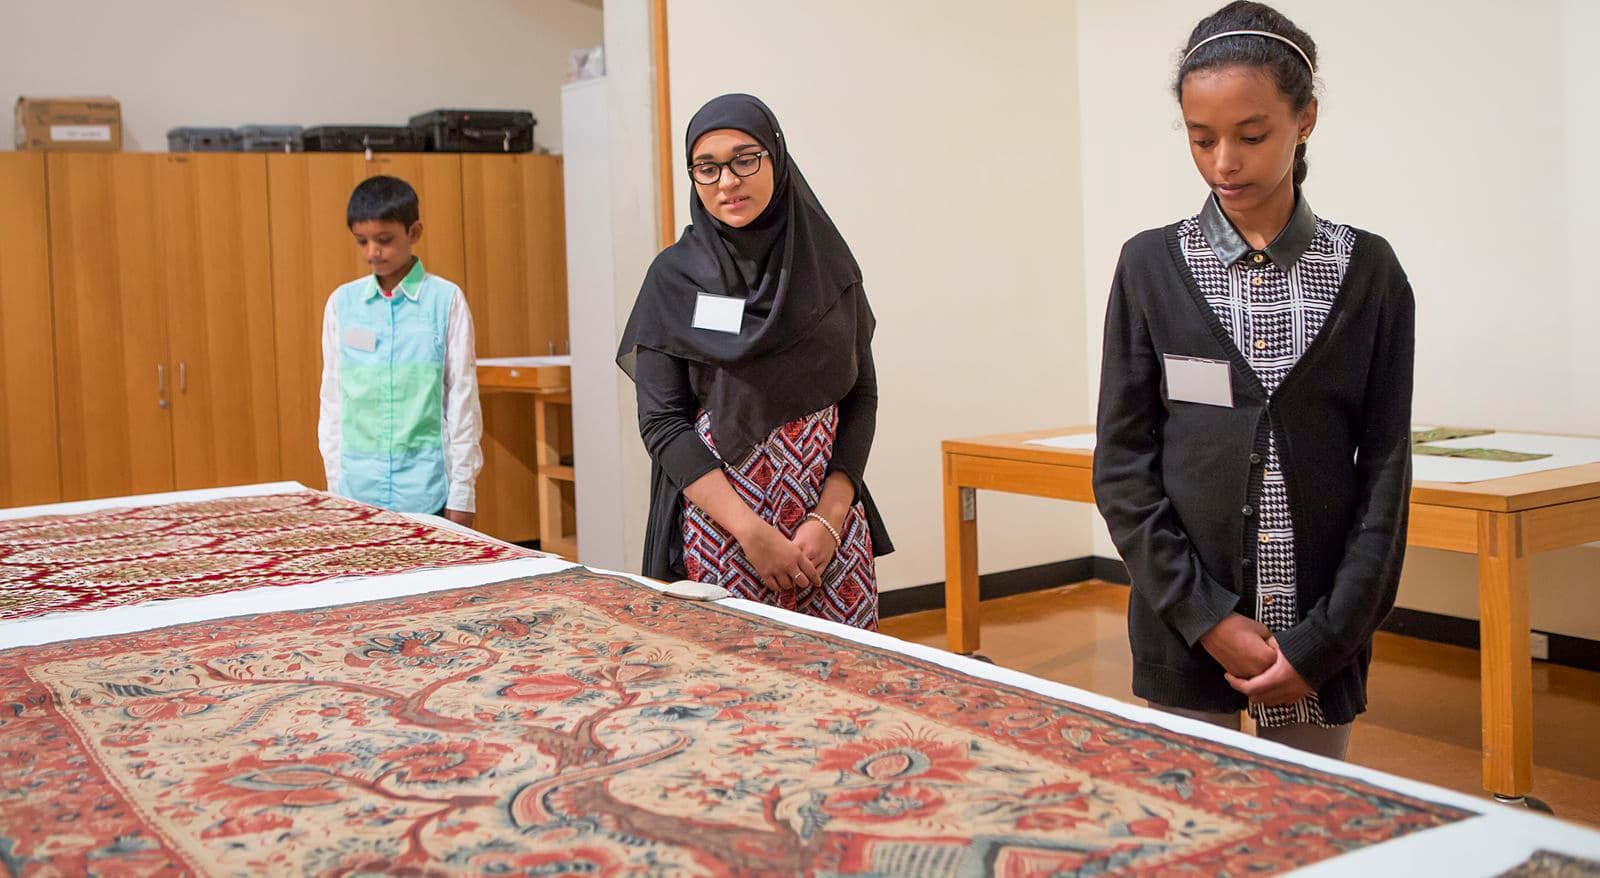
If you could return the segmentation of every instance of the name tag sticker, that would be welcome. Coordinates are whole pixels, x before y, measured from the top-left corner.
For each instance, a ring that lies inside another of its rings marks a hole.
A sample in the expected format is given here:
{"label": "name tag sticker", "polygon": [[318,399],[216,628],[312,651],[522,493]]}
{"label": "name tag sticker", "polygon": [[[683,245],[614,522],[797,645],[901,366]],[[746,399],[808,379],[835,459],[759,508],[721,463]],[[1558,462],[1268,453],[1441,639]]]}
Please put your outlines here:
{"label": "name tag sticker", "polygon": [[736,334],[741,331],[745,305],[745,299],[699,292],[692,323],[693,328]]}
{"label": "name tag sticker", "polygon": [[1231,387],[1231,367],[1228,361],[1169,355],[1163,355],[1169,400],[1187,402],[1231,408],[1234,406]]}
{"label": "name tag sticker", "polygon": [[343,344],[353,349],[369,352],[376,351],[377,335],[373,330],[352,326],[343,328]]}

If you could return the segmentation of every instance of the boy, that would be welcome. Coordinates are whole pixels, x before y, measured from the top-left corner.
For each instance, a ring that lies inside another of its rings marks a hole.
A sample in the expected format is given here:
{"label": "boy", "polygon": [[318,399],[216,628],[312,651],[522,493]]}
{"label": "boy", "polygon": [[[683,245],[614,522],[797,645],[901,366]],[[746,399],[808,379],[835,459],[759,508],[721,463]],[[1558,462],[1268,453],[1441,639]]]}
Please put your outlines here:
{"label": "boy", "polygon": [[417,193],[405,180],[377,175],[356,186],[347,207],[347,225],[373,274],[340,286],[329,298],[324,315],[319,443],[330,492],[396,511],[439,514],[470,527],[475,511],[475,480],[482,465],[482,422],[477,390],[473,324],[464,296],[457,285],[426,272],[412,250],[422,236]]}

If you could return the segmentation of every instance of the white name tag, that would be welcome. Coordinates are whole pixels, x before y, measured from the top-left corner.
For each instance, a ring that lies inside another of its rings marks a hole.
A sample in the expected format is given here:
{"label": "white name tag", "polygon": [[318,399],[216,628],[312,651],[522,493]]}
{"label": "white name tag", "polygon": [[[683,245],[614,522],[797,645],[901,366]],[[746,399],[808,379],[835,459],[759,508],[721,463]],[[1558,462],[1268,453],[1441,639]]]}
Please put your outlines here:
{"label": "white name tag", "polygon": [[1234,404],[1231,389],[1231,367],[1229,361],[1169,355],[1163,355],[1169,400],[1197,403],[1232,408]]}
{"label": "white name tag", "polygon": [[377,334],[372,330],[353,326],[343,328],[343,344],[357,350],[372,352],[376,350]]}
{"label": "white name tag", "polygon": [[702,292],[698,294],[692,324],[693,328],[736,334],[741,331],[746,300],[727,296],[713,295]]}

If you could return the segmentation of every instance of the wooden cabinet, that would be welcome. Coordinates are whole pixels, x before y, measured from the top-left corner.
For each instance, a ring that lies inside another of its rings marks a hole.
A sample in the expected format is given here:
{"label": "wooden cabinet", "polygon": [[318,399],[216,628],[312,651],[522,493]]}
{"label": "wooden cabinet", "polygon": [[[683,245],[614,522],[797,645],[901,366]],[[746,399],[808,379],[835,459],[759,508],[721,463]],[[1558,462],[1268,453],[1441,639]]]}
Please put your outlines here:
{"label": "wooden cabinet", "polygon": [[[473,312],[479,357],[529,356],[568,351],[562,168],[560,157],[529,155],[504,156],[464,155],[462,171],[467,265],[464,288]],[[540,508],[538,495],[534,399],[529,395],[512,393],[481,394],[485,425],[482,447],[486,464],[478,482],[479,528],[503,539],[530,540],[539,536]]]}
{"label": "wooden cabinet", "polygon": [[167,348],[163,222],[160,189],[165,156],[152,154],[51,153],[48,157],[51,270],[63,499],[70,500],[171,490],[174,484],[171,402],[173,380]]}
{"label": "wooden cabinet", "polygon": [[268,231],[266,160],[264,156],[175,155],[164,158],[162,181],[168,344],[172,370],[168,392],[172,401],[175,488],[184,489],[278,480],[281,472],[273,302]]}
{"label": "wooden cabinet", "polygon": [[317,488],[327,487],[316,436],[322,363],[320,335],[325,304],[334,288],[371,271],[361,258],[345,222],[347,202],[354,187],[369,176],[384,174],[401,177],[418,189],[424,233],[417,253],[429,271],[464,285],[465,266],[462,222],[461,157],[456,155],[378,154],[369,162],[361,154],[290,154],[267,156],[273,300],[279,364],[278,406],[283,476]]}
{"label": "wooden cabinet", "polygon": [[479,356],[534,356],[566,352],[568,339],[561,158],[557,156],[523,155],[468,155],[463,157],[464,223],[467,243],[466,290],[478,330]]}
{"label": "wooden cabinet", "polygon": [[58,502],[61,498],[60,467],[50,283],[50,263],[45,161],[41,153],[0,152],[0,507]]}
{"label": "wooden cabinet", "polygon": [[266,172],[264,156],[56,153],[48,157],[52,290],[63,497],[68,500],[265,481],[278,478],[281,468],[277,420],[276,367],[266,215]]}

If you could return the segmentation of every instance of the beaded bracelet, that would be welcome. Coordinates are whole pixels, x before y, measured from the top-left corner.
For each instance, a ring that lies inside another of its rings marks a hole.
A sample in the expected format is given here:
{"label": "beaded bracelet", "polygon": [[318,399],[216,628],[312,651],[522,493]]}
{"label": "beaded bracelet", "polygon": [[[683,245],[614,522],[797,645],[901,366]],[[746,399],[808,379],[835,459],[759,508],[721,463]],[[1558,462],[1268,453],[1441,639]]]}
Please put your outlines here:
{"label": "beaded bracelet", "polygon": [[842,547],[842,541],[839,533],[834,526],[821,516],[814,512],[806,514],[805,518],[811,520],[815,520],[823,525],[835,541],[836,549]]}

